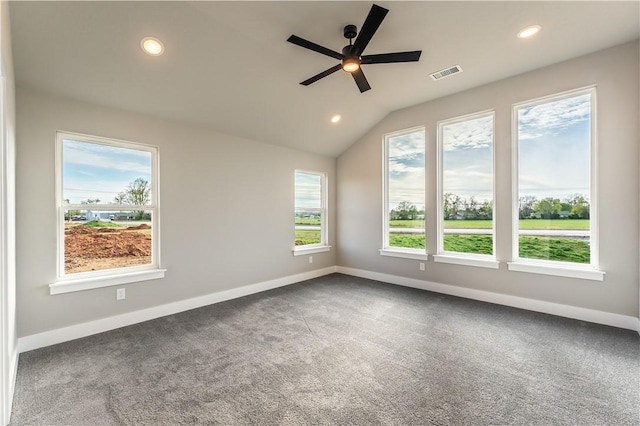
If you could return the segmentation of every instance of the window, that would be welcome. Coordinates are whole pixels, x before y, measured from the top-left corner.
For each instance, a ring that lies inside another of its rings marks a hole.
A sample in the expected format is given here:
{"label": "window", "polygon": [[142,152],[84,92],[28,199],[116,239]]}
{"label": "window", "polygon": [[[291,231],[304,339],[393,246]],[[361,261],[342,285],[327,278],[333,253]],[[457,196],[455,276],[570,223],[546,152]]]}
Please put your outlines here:
{"label": "window", "polygon": [[425,134],[424,127],[391,134],[384,136],[384,180],[383,231],[383,248],[379,253],[386,255],[422,259],[426,259],[425,208]]}
{"label": "window", "polygon": [[325,251],[329,250],[327,239],[327,209],[326,178],[324,174],[316,172],[295,171],[295,238],[294,255]]}
{"label": "window", "polygon": [[50,286],[52,294],[80,290],[162,277],[165,271],[159,270],[157,148],[153,147],[97,137],[58,132],[57,137],[57,194],[59,247],[58,252],[58,281]]}
{"label": "window", "polygon": [[[594,170],[595,156],[595,89],[585,89],[514,105],[514,125],[515,129],[514,148],[514,185],[517,189],[514,210],[514,260],[509,269],[537,272],[535,265],[560,269],[597,269],[597,242],[595,182]],[[598,272],[593,279],[602,279],[602,274]],[[583,274],[577,277],[588,277]]]}
{"label": "window", "polygon": [[476,266],[499,267],[495,261],[494,214],[494,174],[493,170],[494,158],[493,152],[494,138],[494,112],[486,112],[440,122],[438,126],[439,181],[438,192],[439,203],[438,214],[438,255],[434,260],[445,262],[466,264]]}

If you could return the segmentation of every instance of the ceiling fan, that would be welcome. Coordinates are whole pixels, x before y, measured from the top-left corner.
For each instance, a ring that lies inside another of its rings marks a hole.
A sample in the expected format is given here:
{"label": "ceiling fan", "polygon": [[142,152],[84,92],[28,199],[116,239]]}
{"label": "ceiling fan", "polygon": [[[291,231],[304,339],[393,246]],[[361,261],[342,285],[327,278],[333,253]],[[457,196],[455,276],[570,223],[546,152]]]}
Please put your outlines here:
{"label": "ceiling fan", "polygon": [[[362,54],[385,17],[389,10],[374,4],[371,9],[358,35],[356,25],[348,25],[344,27],[344,37],[349,39],[349,45],[344,47],[340,53],[306,40],[295,35],[291,35],[286,41],[339,60],[340,63],[300,83],[307,86],[341,69],[352,75],[361,93],[371,89],[369,84],[362,70],[361,65],[404,62],[415,62],[419,60],[422,51],[399,52],[382,54],[366,55]],[[358,36],[352,44],[352,39]]]}

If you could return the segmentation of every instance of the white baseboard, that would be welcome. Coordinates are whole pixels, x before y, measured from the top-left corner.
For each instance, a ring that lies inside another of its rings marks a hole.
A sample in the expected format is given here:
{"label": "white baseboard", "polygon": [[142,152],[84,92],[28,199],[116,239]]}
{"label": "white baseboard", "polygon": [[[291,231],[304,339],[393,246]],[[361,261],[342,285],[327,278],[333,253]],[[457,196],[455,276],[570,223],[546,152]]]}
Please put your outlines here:
{"label": "white baseboard", "polygon": [[621,328],[633,330],[640,333],[640,318],[605,312],[555,303],[473,289],[397,276],[352,268],[338,266],[336,269],[338,273],[360,277],[408,287],[416,288],[435,292],[507,306],[590,322]]}
{"label": "white baseboard", "polygon": [[632,330],[640,332],[640,319],[633,317],[514,296],[426,281],[352,268],[334,266],[236,288],[133,312],[44,332],[19,338],[17,351],[11,367],[14,375],[12,383],[12,393],[16,375],[18,354],[28,351],[76,339],[165,316],[221,302],[304,281],[336,272],[369,279],[466,298],[575,319]]}
{"label": "white baseboard", "polygon": [[289,276],[210,294],[141,310],[75,325],[23,337],[18,339],[18,352],[20,353],[92,335],[130,325],[189,310],[233,299],[288,285],[326,275],[337,272],[334,266]]}

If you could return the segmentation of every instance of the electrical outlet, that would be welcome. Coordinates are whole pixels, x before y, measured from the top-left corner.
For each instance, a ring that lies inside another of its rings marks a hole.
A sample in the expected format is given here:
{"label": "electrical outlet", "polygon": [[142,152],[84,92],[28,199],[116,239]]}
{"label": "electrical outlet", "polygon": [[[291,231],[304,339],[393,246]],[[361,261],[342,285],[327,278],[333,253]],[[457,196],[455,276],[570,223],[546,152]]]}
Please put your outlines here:
{"label": "electrical outlet", "polygon": [[312,264],[313,262],[313,256],[309,256],[309,263]]}
{"label": "electrical outlet", "polygon": [[420,271],[425,271],[425,264],[424,262],[420,262],[419,267]]}
{"label": "electrical outlet", "polygon": [[121,288],[116,290],[116,300],[124,300],[126,296],[125,292],[125,288]]}

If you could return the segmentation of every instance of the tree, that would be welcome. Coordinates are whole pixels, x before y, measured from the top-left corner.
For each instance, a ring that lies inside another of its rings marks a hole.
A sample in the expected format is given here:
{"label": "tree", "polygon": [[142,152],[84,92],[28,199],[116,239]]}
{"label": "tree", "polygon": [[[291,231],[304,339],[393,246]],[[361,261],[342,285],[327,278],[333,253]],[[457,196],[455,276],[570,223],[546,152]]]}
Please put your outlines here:
{"label": "tree", "polygon": [[100,203],[101,200],[97,198],[95,199],[89,199],[83,200],[79,203],[82,204],[96,204]]}
{"label": "tree", "polygon": [[492,200],[490,201],[484,201],[480,207],[479,206],[479,211],[478,218],[481,219],[492,219],[493,213],[493,202]]}
{"label": "tree", "polygon": [[[150,201],[151,192],[151,188],[148,181],[142,178],[138,178],[130,183],[124,194],[125,200],[128,204],[136,205],[140,206],[145,205]],[[136,213],[136,219],[141,221],[145,216],[145,210],[138,210]],[[119,193],[117,197],[121,195],[123,193]]]}
{"label": "tree", "polygon": [[125,204],[127,199],[127,195],[123,192],[119,192],[114,199],[114,203],[117,204]]}
{"label": "tree", "polygon": [[579,194],[574,194],[570,196],[564,201],[571,207],[569,209],[571,218],[585,219],[589,219],[590,215],[590,206],[588,200],[583,195]]}
{"label": "tree", "polygon": [[519,198],[519,218],[521,219],[530,218],[534,211],[534,207],[538,201],[535,196],[527,195],[529,196],[524,196]]}
{"label": "tree", "polygon": [[398,204],[396,211],[397,215],[397,219],[404,220],[412,220],[417,219],[418,211],[415,205],[408,201],[404,201]]}
{"label": "tree", "polygon": [[561,203],[559,199],[555,199],[551,197],[548,197],[542,200],[541,200],[535,205],[534,210],[540,213],[541,217],[547,219],[557,218],[558,217],[562,207]]}
{"label": "tree", "polygon": [[469,219],[471,220],[476,219],[478,218],[478,214],[479,204],[472,195],[469,200],[465,202],[465,219]]}
{"label": "tree", "polygon": [[464,203],[464,200],[460,196],[450,193],[445,193],[443,197],[443,207],[444,219],[447,220],[454,219],[456,215],[459,211]]}

